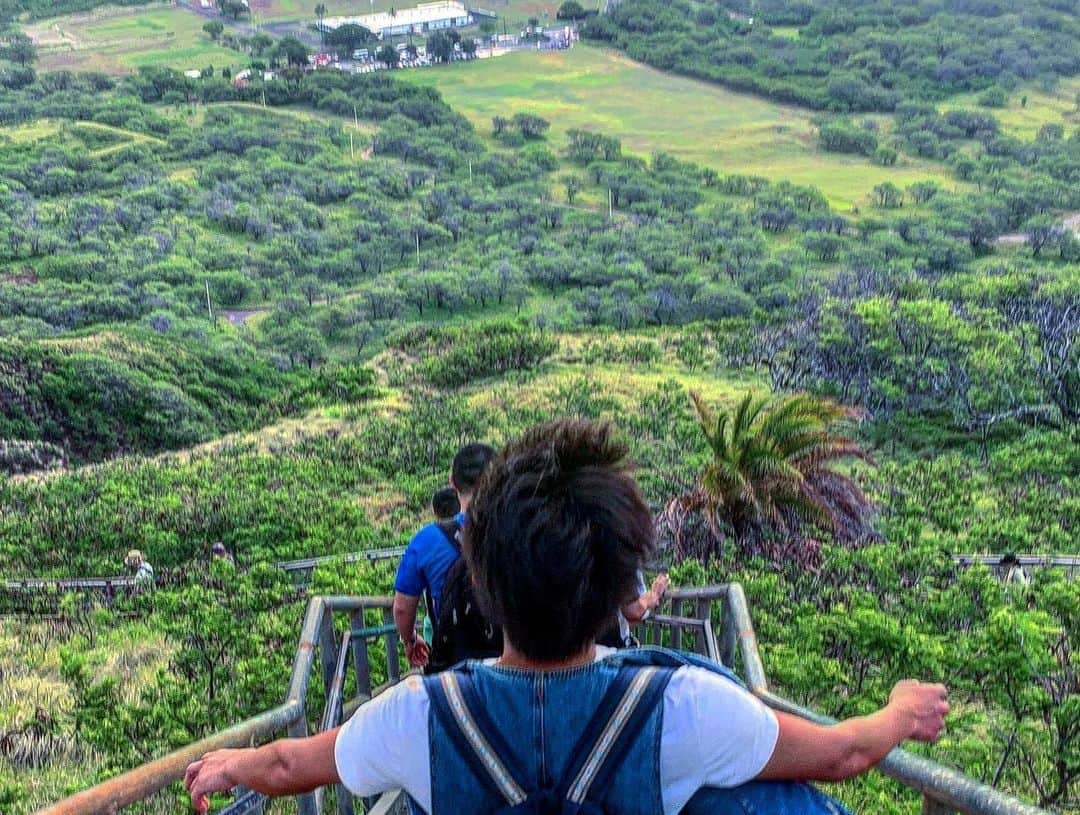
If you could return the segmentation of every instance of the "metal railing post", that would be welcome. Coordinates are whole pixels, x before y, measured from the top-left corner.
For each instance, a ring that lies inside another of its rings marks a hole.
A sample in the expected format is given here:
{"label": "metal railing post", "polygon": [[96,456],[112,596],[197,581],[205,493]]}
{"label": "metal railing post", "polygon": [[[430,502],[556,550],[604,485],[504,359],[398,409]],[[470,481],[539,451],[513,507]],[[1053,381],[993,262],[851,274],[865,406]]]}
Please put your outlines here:
{"label": "metal railing post", "polygon": [[[672,638],[670,646],[673,650],[682,650],[682,629],[678,626],[672,626]],[[684,604],[682,598],[677,598],[672,601],[672,617],[682,617]],[[662,645],[662,631],[658,631],[658,635],[660,640],[658,644]]]}
{"label": "metal railing post", "polygon": [[724,599],[722,606],[721,629],[721,639],[719,651],[720,663],[729,668],[733,668],[735,663],[735,655],[737,643],[737,633],[734,615],[731,609],[730,592]]}
{"label": "metal railing post", "polygon": [[[401,676],[397,645],[398,641],[398,636],[396,632],[386,632],[385,637],[388,681],[392,683],[399,681]],[[394,622],[392,610],[384,607],[381,614],[385,625],[393,625]]]}
{"label": "metal railing post", "polygon": [[[357,637],[350,639],[357,685],[357,693],[369,695],[371,689],[367,645],[366,639]],[[350,626],[352,630],[363,628],[365,624],[363,610],[355,610],[350,613]]]}

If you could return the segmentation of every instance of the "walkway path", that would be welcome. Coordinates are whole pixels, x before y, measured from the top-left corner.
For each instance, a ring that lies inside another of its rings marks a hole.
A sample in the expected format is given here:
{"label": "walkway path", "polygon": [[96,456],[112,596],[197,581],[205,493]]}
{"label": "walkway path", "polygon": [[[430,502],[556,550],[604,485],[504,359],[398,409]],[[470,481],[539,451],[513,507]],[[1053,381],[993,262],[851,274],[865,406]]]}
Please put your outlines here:
{"label": "walkway path", "polygon": [[[1027,242],[1027,235],[1024,233],[1009,233],[998,236],[995,242],[1001,245],[1019,245]],[[1066,214],[1062,219],[1063,226],[1080,236],[1080,212]]]}

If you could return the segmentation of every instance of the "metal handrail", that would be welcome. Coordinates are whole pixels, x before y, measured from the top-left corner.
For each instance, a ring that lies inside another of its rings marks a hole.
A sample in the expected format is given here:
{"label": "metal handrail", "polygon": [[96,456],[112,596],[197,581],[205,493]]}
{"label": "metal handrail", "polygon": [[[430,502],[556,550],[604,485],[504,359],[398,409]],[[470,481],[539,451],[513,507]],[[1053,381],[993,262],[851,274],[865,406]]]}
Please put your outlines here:
{"label": "metal handrail", "polygon": [[[269,738],[284,727],[292,738],[307,735],[306,697],[314,661],[314,649],[318,646],[327,701],[321,723],[324,728],[347,719],[358,706],[402,679],[396,641],[391,623],[391,597],[311,597],[306,613],[285,703],[242,723],[126,773],[39,811],[38,815],[113,815],[117,809],[148,797],[181,778],[188,763],[210,750],[249,744]],[[658,614],[638,627],[644,635],[650,628],[660,644],[666,634],[673,648],[688,648],[735,670],[738,661],[746,686],[769,707],[827,725],[835,721],[800,706],[770,691],[742,586],[734,583],[669,591],[670,613]],[[965,815],[1050,815],[1044,810],[1025,803],[940,764],[896,748],[878,765],[876,769],[923,794],[923,813],[961,813]],[[387,683],[376,688],[371,687],[368,642],[381,637],[387,639]],[[350,649],[357,678],[358,697],[344,705],[341,695]],[[398,812],[404,795],[399,790],[384,794],[370,811],[382,813]],[[297,795],[300,815],[322,815],[322,794]],[[350,624],[338,648],[333,621],[333,612],[349,612]],[[351,800],[346,789],[338,788],[339,815],[351,812]],[[384,619],[382,626],[369,626],[364,618],[367,610],[378,610]],[[717,603],[720,607],[720,636],[714,636],[713,620]],[[253,803],[241,813],[257,808],[262,799],[244,794],[243,799]]]}
{"label": "metal handrail", "polygon": [[[1031,568],[1060,568],[1068,570],[1071,576],[1075,570],[1080,569],[1080,555],[1049,554],[1045,555],[1033,554],[1016,554],[1016,560],[1018,565]],[[1003,555],[987,554],[959,554],[952,557],[954,564],[963,567],[969,567],[977,563],[981,564],[993,570],[1000,568]]]}
{"label": "metal handrail", "polygon": [[[341,662],[332,619],[334,612],[349,612],[351,628],[362,628],[366,610],[378,610],[385,619],[391,617],[392,599],[384,597],[355,597],[327,596],[311,598],[307,607],[284,703],[233,726],[106,781],[38,811],[37,815],[113,815],[118,809],[147,798],[182,778],[188,764],[210,751],[225,748],[247,746],[267,739],[284,729],[291,738],[308,735],[307,698],[316,647],[319,651],[324,683],[331,697],[337,667]],[[373,697],[401,679],[396,638],[387,637],[387,671],[390,682],[372,689],[367,639],[352,639],[353,662],[357,669],[357,689],[366,698]],[[297,796],[300,815],[315,815],[319,810],[314,793]]]}
{"label": "metal handrail", "polygon": [[[898,747],[893,750],[876,766],[877,770],[922,793],[924,797],[923,813],[942,813],[956,812],[965,815],[1051,815],[1046,810],[1030,805],[952,769]],[[734,668],[731,658],[721,659],[724,649],[733,657],[736,643],[742,660],[743,675],[751,691],[768,706],[822,724],[836,724],[835,720],[798,705],[772,692],[769,687],[758,649],[746,599],[740,584],[670,591],[673,609],[678,614],[682,605],[691,602],[700,607],[702,601],[720,599],[724,601],[722,621],[723,633],[721,649],[706,656]]]}
{"label": "metal handrail", "polygon": [[[131,575],[103,577],[44,578],[33,577],[6,579],[1,586],[8,591],[47,590],[74,591],[83,590],[108,591],[119,588],[130,588],[136,586],[136,578]],[[405,551],[404,547],[390,547],[349,553],[276,562],[274,566],[290,574],[297,572],[309,572],[318,566],[334,563],[349,564],[360,562],[374,563],[386,560],[400,559]],[[307,585],[303,581],[297,585]]]}
{"label": "metal handrail", "polygon": [[[108,577],[46,578],[18,578],[5,580],[3,586],[7,589],[104,589],[133,586],[136,578],[129,575]],[[384,560],[399,559],[405,551],[404,547],[390,547],[342,554],[315,557],[276,562],[274,566],[290,573],[308,571],[318,566],[332,563],[349,564],[359,562],[375,563]],[[1017,554],[1018,565],[1039,568],[1062,568],[1072,571],[1080,568],[1080,555],[1048,554]],[[951,556],[955,565],[966,567],[979,563],[991,568],[999,566],[1003,555],[987,554],[959,554]]]}

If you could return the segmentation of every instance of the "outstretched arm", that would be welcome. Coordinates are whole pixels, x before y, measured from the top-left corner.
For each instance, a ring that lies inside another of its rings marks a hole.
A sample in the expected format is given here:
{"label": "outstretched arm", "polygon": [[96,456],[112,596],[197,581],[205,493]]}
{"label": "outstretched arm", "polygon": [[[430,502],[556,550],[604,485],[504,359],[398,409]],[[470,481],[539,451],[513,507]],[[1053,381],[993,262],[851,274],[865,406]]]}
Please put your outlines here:
{"label": "outstretched arm", "polygon": [[621,611],[626,620],[631,624],[638,624],[645,618],[646,614],[654,610],[659,604],[669,585],[669,577],[665,574],[661,574],[654,580],[650,589],[642,594],[635,600],[622,607]]}
{"label": "outstretched arm", "polygon": [[188,766],[183,784],[190,793],[195,812],[206,813],[209,808],[208,795],[215,792],[224,792],[238,785],[273,796],[298,794],[340,781],[335,760],[334,749],[339,727],[308,738],[279,740],[256,749],[228,749],[213,751]]}
{"label": "outstretched arm", "polygon": [[948,710],[945,686],[938,684],[926,684],[910,679],[897,683],[886,706],[871,715],[849,719],[833,726],[822,726],[789,714],[778,712],[779,734],[772,756],[757,778],[765,780],[839,781],[861,774],[880,762],[892,749],[907,739],[929,742],[936,740],[944,726],[944,717]]}

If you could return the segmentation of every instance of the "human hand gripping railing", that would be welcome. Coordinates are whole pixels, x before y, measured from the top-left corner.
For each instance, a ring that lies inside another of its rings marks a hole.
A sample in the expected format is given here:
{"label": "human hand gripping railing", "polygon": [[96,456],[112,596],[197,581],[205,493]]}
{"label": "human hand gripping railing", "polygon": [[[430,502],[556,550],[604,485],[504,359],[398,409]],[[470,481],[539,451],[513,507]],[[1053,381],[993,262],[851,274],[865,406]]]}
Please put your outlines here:
{"label": "human hand gripping railing", "polygon": [[[836,724],[835,720],[800,706],[771,692],[760,657],[746,599],[740,584],[723,585],[670,591],[668,596],[677,625],[672,631],[672,643],[675,648],[682,647],[684,630],[694,630],[696,651],[698,631],[702,634],[704,648],[701,653],[734,669],[736,653],[742,659],[741,674],[753,693],[769,706],[821,724]],[[1020,801],[957,771],[897,747],[877,766],[878,770],[923,794],[922,815],[946,815],[954,812],[966,815],[1050,815],[1047,811]],[[716,600],[721,602],[721,641],[712,646],[711,607]],[[687,623],[684,611],[689,605],[700,622],[693,625]],[[663,619],[663,615],[655,615],[653,621]]]}
{"label": "human hand gripping railing", "polygon": [[[377,695],[401,678],[396,635],[386,633],[392,626],[391,597],[314,597],[308,603],[284,703],[247,720],[38,811],[37,815],[111,815],[132,803],[146,799],[182,778],[188,764],[213,750],[246,746],[269,739],[284,729],[291,738],[308,735],[307,699],[316,647],[319,651],[327,703],[324,707],[322,723],[340,723],[343,710],[347,715],[360,703]],[[386,639],[387,682],[373,689],[371,681],[369,641],[381,637]],[[340,704],[349,651],[356,671],[358,698],[350,705]],[[334,612],[347,612],[350,618],[349,650],[339,649],[333,623]],[[321,797],[312,793],[296,797],[300,815],[319,815]],[[366,632],[365,614],[368,610],[381,615],[383,625]],[[399,792],[385,795],[379,802],[385,812],[390,812],[400,799]],[[241,796],[251,804],[241,811],[257,809],[262,797],[257,795]],[[339,808],[346,791],[338,789]]]}

